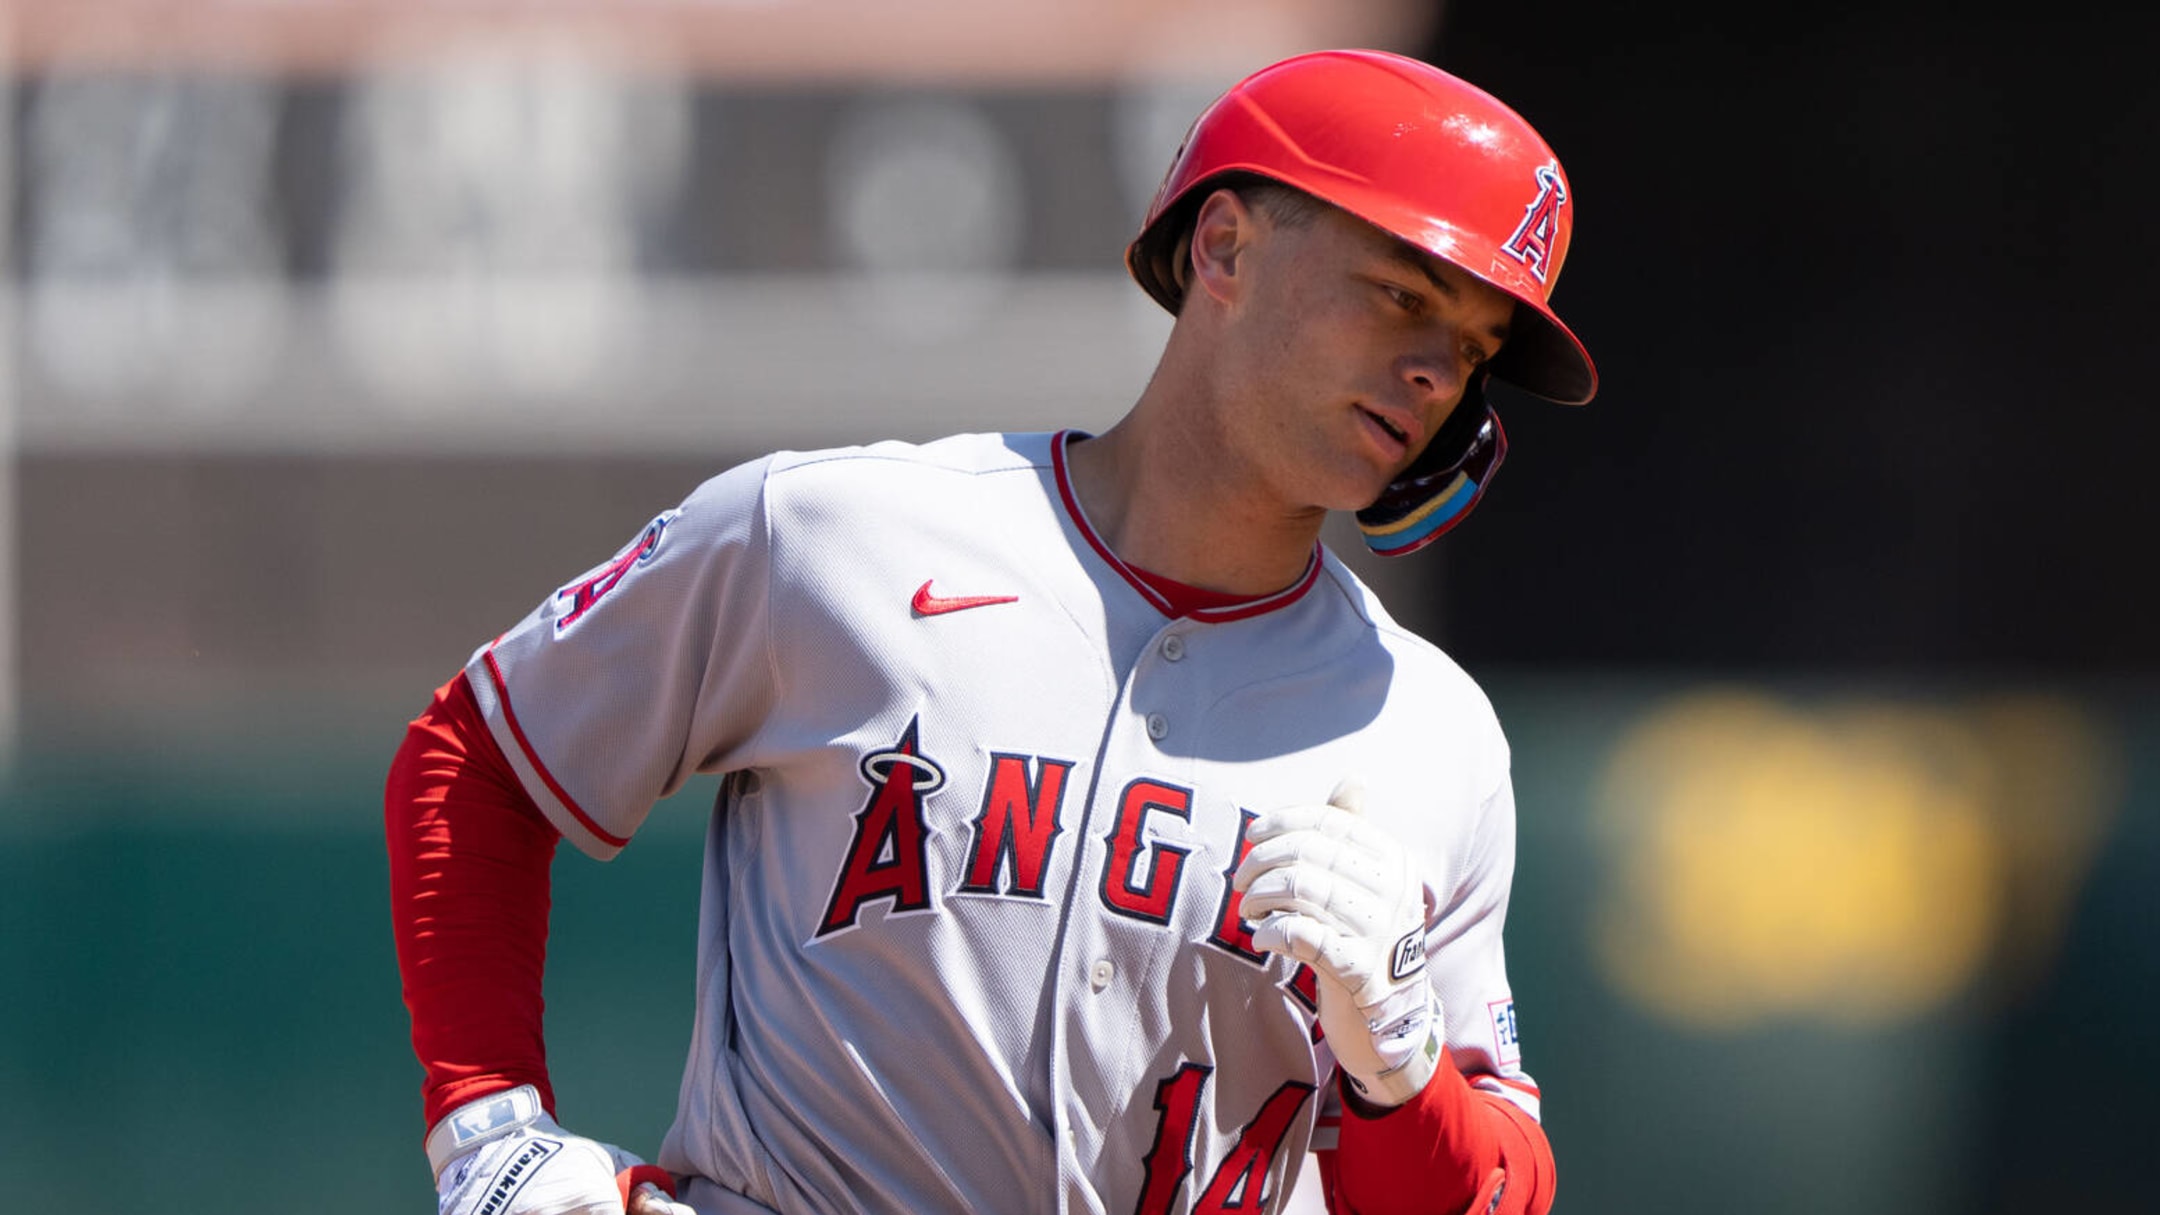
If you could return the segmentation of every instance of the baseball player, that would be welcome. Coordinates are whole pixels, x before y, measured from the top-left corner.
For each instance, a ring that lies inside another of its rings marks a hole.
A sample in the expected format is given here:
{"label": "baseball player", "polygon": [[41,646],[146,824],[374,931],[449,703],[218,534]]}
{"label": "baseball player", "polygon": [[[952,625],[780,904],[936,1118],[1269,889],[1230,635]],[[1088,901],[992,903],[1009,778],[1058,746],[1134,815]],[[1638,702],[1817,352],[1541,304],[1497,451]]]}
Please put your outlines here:
{"label": "baseball player", "polygon": [[[1502,945],[1516,838],[1507,744],[1486,698],[1449,657],[1399,626],[1318,537],[1329,510],[1352,510],[1377,552],[1411,552],[1462,520],[1502,461],[1506,439],[1482,391],[1489,375],[1566,404],[1594,395],[1593,364],[1547,303],[1570,242],[1573,196],[1556,156],[1526,121],[1485,92],[1417,60],[1368,51],[1324,51],[1275,63],[1232,87],[1194,123],[1126,256],[1133,277],[1176,318],[1154,377],[1106,433],[985,434],[766,456],[717,475],[475,654],[412,724],[386,790],[394,920],[415,1048],[425,1070],[426,1147],[446,1215],[1043,1212],[1139,1214],[1279,1209],[1312,1151],[1332,1212],[1534,1213],[1550,1207],[1555,1170],[1522,1056]],[[626,846],[651,806],[697,772],[723,775],[706,838],[693,1030],[675,1117],[652,1165],[558,1124],[540,1034],[549,863],[559,838],[602,860]]]}

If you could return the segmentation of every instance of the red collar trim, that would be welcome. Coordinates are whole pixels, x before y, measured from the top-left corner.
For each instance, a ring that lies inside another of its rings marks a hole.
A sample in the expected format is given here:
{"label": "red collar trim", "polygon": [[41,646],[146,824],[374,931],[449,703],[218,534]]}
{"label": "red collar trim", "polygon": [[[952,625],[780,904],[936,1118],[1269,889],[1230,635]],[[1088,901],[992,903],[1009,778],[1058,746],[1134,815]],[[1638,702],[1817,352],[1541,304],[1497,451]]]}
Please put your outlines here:
{"label": "red collar trim", "polygon": [[1237,594],[1213,591],[1185,584],[1137,566],[1131,566],[1132,572],[1165,597],[1175,610],[1175,616],[1190,616],[1197,612],[1242,605],[1248,597]]}
{"label": "red collar trim", "polygon": [[1067,513],[1095,552],[1165,617],[1176,618],[1182,616],[1209,623],[1219,623],[1256,616],[1285,607],[1301,598],[1317,581],[1322,564],[1320,547],[1317,542],[1301,577],[1287,588],[1265,596],[1220,606],[1184,612],[1146,577],[1118,556],[1096,532],[1082,508],[1070,480],[1066,448],[1069,440],[1080,432],[1069,429],[1055,435],[1052,446],[1053,467],[1058,491]]}

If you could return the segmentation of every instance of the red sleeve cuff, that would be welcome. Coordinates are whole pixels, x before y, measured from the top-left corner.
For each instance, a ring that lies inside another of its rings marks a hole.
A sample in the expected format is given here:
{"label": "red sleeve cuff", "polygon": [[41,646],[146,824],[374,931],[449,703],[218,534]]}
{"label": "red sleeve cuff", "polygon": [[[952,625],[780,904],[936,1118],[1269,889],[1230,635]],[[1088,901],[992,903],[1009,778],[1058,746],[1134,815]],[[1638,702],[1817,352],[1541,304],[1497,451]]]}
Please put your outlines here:
{"label": "red sleeve cuff", "polygon": [[1472,1088],[1444,1053],[1441,1066],[1419,1096],[1403,1106],[1368,1116],[1345,1087],[1338,1146],[1323,1171],[1333,1215],[1455,1215],[1462,1212],[1489,1215],[1542,1215],[1551,1205],[1553,1167],[1550,1149],[1537,1122],[1507,1100]]}

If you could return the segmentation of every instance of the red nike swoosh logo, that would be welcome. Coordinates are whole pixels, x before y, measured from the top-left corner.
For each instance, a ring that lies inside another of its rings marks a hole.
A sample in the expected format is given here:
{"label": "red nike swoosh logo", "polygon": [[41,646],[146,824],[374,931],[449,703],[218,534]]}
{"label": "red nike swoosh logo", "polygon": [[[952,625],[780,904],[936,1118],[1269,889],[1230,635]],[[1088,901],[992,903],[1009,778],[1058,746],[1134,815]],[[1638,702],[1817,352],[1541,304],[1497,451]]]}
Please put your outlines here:
{"label": "red nike swoosh logo", "polygon": [[926,582],[916,590],[911,601],[912,608],[920,616],[930,616],[990,605],[1017,602],[1018,596],[966,596],[944,597],[934,595],[931,590],[934,579]]}

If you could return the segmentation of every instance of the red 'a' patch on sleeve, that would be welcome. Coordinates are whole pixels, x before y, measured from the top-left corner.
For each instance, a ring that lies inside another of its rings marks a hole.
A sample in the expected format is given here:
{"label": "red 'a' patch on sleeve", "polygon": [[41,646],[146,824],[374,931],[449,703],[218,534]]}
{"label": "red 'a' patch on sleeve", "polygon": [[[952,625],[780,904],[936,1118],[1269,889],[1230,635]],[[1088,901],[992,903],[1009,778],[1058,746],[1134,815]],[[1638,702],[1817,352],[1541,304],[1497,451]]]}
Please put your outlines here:
{"label": "red 'a' patch on sleeve", "polygon": [[680,512],[671,510],[655,518],[645,529],[639,539],[598,572],[557,592],[554,599],[567,602],[567,608],[556,620],[554,626],[558,634],[572,626],[635,570],[650,561],[658,551],[664,533]]}

